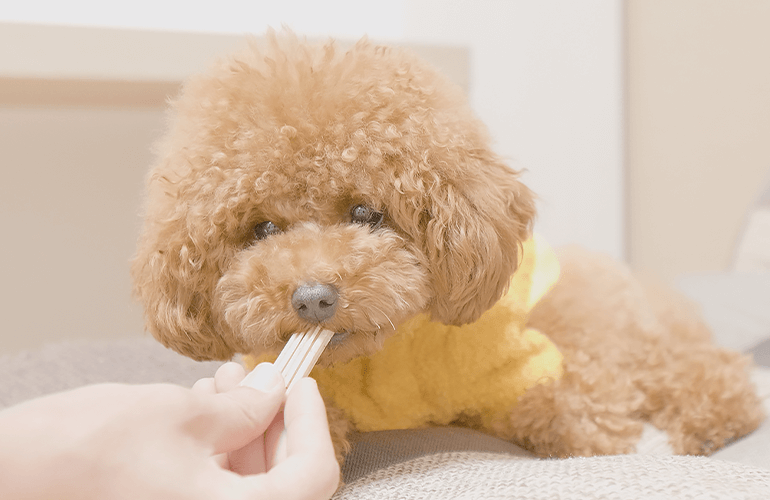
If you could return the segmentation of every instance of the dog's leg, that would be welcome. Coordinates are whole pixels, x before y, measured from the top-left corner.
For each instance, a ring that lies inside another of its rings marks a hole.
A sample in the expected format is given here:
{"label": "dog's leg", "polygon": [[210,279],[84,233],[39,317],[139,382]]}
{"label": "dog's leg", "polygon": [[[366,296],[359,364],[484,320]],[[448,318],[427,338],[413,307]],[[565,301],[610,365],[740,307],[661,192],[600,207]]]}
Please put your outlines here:
{"label": "dog's leg", "polygon": [[679,454],[710,454],[736,438],[743,436],[756,429],[763,417],[761,405],[749,378],[747,368],[747,361],[743,356],[708,345],[688,345],[669,350],[665,356],[666,369],[652,370],[639,383],[647,395],[643,413],[656,427],[667,431],[672,449]]}
{"label": "dog's leg", "polygon": [[327,418],[331,437],[335,452],[336,458],[341,468],[344,462],[346,455],[350,452],[351,446],[348,437],[351,430],[351,425],[347,417],[343,411],[329,402],[328,398],[325,398],[327,413]]}
{"label": "dog's leg", "polygon": [[684,298],[663,287],[643,286],[625,267],[584,250],[572,249],[559,253],[563,271],[560,281],[532,312],[530,325],[542,331],[559,347],[565,358],[565,373],[562,379],[551,385],[532,388],[511,412],[511,426],[521,425],[524,430],[513,429],[513,439],[528,446],[539,454],[562,456],[630,451],[644,419],[668,432],[675,453],[703,454],[713,452],[731,439],[745,434],[756,428],[762,417],[761,407],[749,378],[745,359],[712,345],[710,331],[703,323],[697,310]]}
{"label": "dog's leg", "polygon": [[637,411],[642,401],[642,393],[633,390],[630,380],[626,377],[606,378],[607,373],[591,369],[592,360],[580,355],[577,360],[565,362],[565,372],[562,378],[555,382],[531,388],[508,413],[496,416],[491,431],[501,437],[512,441],[543,457],[589,456],[603,454],[616,454],[633,452],[642,431],[642,424],[631,416]]}
{"label": "dog's leg", "polygon": [[661,328],[659,337],[649,350],[646,374],[637,381],[646,395],[643,411],[646,418],[659,428],[667,431],[673,451],[682,454],[710,454],[734,439],[754,431],[763,418],[762,407],[749,375],[748,360],[742,355],[719,348],[711,343],[710,332],[693,306],[680,297],[661,288],[649,288],[650,303],[657,316]]}
{"label": "dog's leg", "polygon": [[505,418],[497,418],[497,432],[543,456],[564,456],[626,453],[634,450],[643,428],[639,416],[644,394],[635,383],[644,354],[639,349],[645,329],[654,324],[643,304],[644,292],[627,271],[610,260],[579,248],[571,248],[558,252],[562,271],[558,283],[536,306],[530,315],[529,326],[537,328],[555,343],[564,356],[564,375],[559,381],[531,388]]}

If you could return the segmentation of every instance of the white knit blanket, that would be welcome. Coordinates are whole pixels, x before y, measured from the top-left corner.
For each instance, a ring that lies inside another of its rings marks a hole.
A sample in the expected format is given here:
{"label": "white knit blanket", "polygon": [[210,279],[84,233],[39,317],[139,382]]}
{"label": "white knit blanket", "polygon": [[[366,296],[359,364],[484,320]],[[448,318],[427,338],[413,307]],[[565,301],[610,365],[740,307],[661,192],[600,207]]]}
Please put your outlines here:
{"label": "white knit blanket", "polygon": [[457,452],[426,456],[379,470],[345,486],[334,496],[334,500],[369,499],[427,500],[462,499],[580,500],[593,499],[770,499],[770,470],[710,458],[686,456],[627,455],[557,460],[529,460],[497,454]]}

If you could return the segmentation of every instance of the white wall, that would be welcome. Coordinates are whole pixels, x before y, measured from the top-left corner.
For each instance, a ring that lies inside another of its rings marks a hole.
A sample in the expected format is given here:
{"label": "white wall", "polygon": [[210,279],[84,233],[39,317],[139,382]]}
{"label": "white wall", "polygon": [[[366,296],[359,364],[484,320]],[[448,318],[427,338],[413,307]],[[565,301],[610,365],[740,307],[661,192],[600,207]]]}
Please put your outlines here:
{"label": "white wall", "polygon": [[404,36],[411,40],[465,44],[472,50],[471,102],[496,139],[498,152],[511,159],[512,166],[529,170],[524,180],[540,195],[540,216],[536,228],[554,244],[577,243],[623,258],[625,250],[625,226],[623,148],[622,8],[621,1],[508,1],[502,0],[464,1],[421,0],[409,3]]}
{"label": "white wall", "polygon": [[285,22],[296,31],[309,35],[357,38],[366,34],[374,38],[397,39],[402,37],[405,24],[405,6],[410,0],[392,0],[373,2],[369,0],[222,0],[213,1],[187,0],[135,0],[122,2],[99,0],[24,0],[0,6],[0,20],[17,22],[143,29],[167,31],[184,31],[218,33],[260,33],[269,25],[277,29]]}
{"label": "white wall", "polygon": [[268,26],[279,27],[282,23],[311,36],[331,36],[350,39],[368,34],[372,39],[465,45],[472,50],[471,102],[497,141],[497,149],[517,168],[528,169],[525,179],[540,196],[540,217],[536,228],[555,244],[577,242],[622,258],[625,253],[625,225],[622,111],[622,0],[517,0],[392,0],[384,3],[351,0],[287,1],[221,0],[215,3],[174,0],[135,0],[131,2],[28,0],[0,6],[0,21],[28,22],[167,30],[218,32],[224,33],[261,32]]}

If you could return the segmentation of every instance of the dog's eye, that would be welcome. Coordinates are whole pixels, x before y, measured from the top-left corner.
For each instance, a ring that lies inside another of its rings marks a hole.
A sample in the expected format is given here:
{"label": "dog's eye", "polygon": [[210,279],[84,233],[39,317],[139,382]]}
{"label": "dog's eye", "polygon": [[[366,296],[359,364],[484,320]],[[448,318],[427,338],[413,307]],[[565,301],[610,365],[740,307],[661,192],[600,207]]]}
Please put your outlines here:
{"label": "dog's eye", "polygon": [[383,212],[380,212],[364,205],[356,205],[350,210],[351,221],[352,223],[361,224],[366,224],[376,229],[381,223],[383,219]]}
{"label": "dog's eye", "polygon": [[271,221],[265,221],[256,225],[254,229],[254,234],[256,239],[261,240],[270,236],[281,233],[281,229]]}

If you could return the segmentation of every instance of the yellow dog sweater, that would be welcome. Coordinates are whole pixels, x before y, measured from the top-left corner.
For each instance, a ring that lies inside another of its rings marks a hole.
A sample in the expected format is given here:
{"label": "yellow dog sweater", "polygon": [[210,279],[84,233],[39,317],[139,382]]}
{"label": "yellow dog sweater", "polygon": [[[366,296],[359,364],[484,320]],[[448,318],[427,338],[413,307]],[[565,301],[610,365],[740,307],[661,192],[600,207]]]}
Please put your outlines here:
{"label": "yellow dog sweater", "polygon": [[521,395],[532,386],[559,378],[562,373],[562,358],[555,345],[537,330],[526,327],[527,315],[534,305],[558,279],[559,265],[555,254],[542,239],[536,237],[524,243],[522,262],[511,280],[508,292],[476,322],[461,326],[450,326],[430,321],[427,315],[419,315],[400,325],[396,333],[384,342],[383,349],[368,357],[356,358],[346,363],[324,368],[316,367],[310,375],[317,380],[322,393],[344,411],[359,431],[413,428],[424,426],[448,424],[461,416],[479,416],[484,426],[498,413],[514,406]]}

